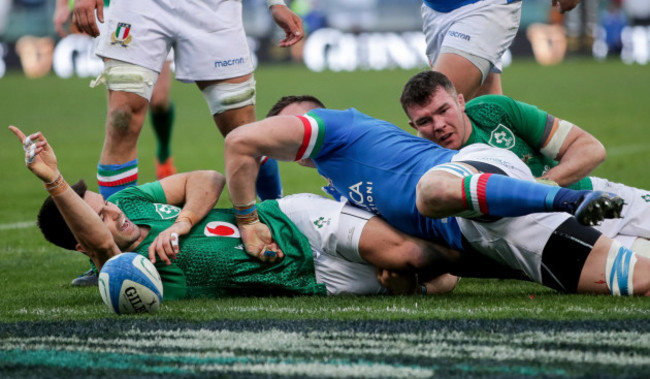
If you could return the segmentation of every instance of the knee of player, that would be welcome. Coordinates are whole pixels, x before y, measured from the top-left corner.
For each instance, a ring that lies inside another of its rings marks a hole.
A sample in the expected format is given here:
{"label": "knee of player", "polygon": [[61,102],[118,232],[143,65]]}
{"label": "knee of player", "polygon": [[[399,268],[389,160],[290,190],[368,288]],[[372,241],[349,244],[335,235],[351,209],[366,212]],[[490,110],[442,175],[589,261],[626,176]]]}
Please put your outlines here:
{"label": "knee of player", "polygon": [[121,106],[110,110],[108,116],[108,125],[115,131],[122,134],[126,134],[130,131],[133,120],[133,113],[129,106]]}
{"label": "knee of player", "polygon": [[434,176],[428,176],[421,179],[418,183],[416,189],[416,205],[420,213],[426,217],[437,218],[446,217],[450,215],[449,211],[450,205],[454,204],[457,195],[446,180],[441,180]]}
{"label": "knee of player", "polygon": [[251,76],[248,80],[238,83],[223,82],[209,85],[201,90],[202,93],[208,105],[212,115],[220,114],[229,110],[241,108],[255,104],[256,96],[256,83],[254,77]]}

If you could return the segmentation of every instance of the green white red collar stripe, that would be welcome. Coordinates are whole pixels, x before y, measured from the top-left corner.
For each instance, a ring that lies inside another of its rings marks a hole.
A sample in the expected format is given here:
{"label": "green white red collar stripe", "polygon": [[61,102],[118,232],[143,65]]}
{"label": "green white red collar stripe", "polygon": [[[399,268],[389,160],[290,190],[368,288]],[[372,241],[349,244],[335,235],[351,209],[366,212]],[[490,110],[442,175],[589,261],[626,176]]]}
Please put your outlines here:
{"label": "green white red collar stripe", "polygon": [[304,128],[304,133],[303,140],[295,159],[295,161],[306,158],[310,158],[318,153],[321,148],[324,139],[325,129],[323,121],[316,116],[307,114],[302,116],[296,116],[302,121]]}

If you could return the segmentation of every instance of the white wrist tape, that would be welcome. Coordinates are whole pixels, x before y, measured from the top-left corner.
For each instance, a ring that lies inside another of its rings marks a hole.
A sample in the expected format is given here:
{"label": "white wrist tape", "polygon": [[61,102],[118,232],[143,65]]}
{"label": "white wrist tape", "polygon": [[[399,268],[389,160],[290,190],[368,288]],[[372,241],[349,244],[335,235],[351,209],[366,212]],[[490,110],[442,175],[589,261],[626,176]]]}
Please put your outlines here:
{"label": "white wrist tape", "polygon": [[269,8],[274,5],[286,5],[284,1],[285,0],[266,0],[267,5]]}

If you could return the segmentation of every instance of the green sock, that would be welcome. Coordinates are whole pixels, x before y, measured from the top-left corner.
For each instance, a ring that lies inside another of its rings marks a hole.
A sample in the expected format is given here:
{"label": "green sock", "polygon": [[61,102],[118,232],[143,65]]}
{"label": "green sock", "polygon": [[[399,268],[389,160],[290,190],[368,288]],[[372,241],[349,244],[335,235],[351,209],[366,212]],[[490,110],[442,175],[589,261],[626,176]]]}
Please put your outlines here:
{"label": "green sock", "polygon": [[163,164],[171,154],[170,141],[171,143],[171,135],[174,118],[174,104],[170,102],[170,106],[166,111],[158,112],[151,112],[151,121],[156,137],[157,145],[156,156],[159,162]]}

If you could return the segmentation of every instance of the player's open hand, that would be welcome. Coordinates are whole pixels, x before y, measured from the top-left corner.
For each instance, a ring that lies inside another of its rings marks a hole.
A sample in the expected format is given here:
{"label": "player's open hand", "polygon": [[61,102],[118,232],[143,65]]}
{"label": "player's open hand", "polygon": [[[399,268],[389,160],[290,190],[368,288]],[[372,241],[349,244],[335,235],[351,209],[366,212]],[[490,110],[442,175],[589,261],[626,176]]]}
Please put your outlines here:
{"label": "player's open hand", "polygon": [[74,4],[72,24],[81,32],[85,33],[93,37],[97,37],[100,33],[97,23],[96,24],[95,10],[97,10],[97,20],[102,23],[104,23],[103,7],[104,7],[103,0],[75,0]]}
{"label": "player's open hand", "polygon": [[184,222],[179,223],[175,223],[157,236],[151,244],[148,249],[149,260],[154,264],[156,261],[156,253],[161,260],[165,265],[170,265],[172,260],[176,259],[180,250],[180,237],[189,233],[191,228],[191,224]]}
{"label": "player's open hand", "polygon": [[244,225],[238,225],[245,249],[247,253],[265,262],[274,262],[282,260],[284,258],[284,254],[272,237],[271,233],[267,225],[260,222]]}
{"label": "player's open hand", "polygon": [[50,183],[58,177],[59,173],[57,165],[57,160],[53,150],[41,132],[37,132],[27,136],[18,128],[14,126],[9,126],[9,128],[18,138],[22,145],[25,155],[25,162],[27,167],[38,177],[45,183]]}
{"label": "player's open hand", "polygon": [[401,273],[390,271],[384,269],[376,268],[376,276],[379,283],[390,291],[393,295],[409,295],[416,292],[417,284],[417,280],[415,274],[409,273]]}
{"label": "player's open hand", "polygon": [[304,37],[304,33],[302,19],[293,12],[286,6],[282,5],[275,5],[270,8],[271,14],[276,24],[282,28],[285,33],[285,38],[278,43],[282,47],[288,47],[293,45],[299,41]]}

